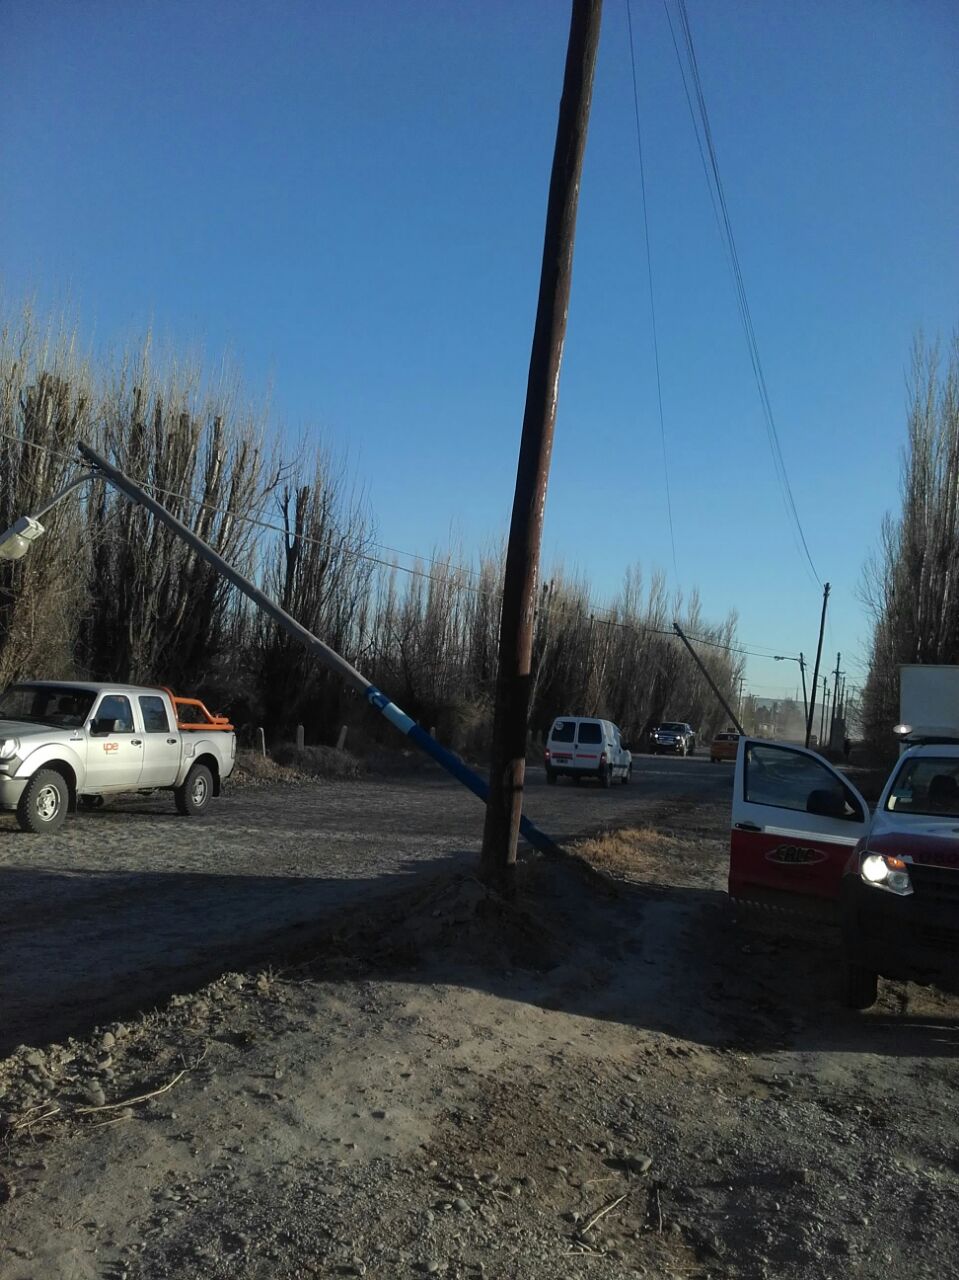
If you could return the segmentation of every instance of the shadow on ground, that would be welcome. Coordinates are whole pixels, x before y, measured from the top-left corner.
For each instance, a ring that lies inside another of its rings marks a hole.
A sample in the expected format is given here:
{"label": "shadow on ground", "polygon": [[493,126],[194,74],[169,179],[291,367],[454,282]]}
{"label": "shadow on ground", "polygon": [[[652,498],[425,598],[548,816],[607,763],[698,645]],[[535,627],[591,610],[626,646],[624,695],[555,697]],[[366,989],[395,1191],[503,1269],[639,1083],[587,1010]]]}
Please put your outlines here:
{"label": "shadow on ground", "polygon": [[341,915],[362,902],[364,910],[384,897],[401,893],[411,882],[462,866],[468,855],[452,850],[448,856],[398,863],[395,873],[363,878],[197,874],[188,872],[116,872],[66,867],[0,868],[0,1057],[20,1044],[45,1044],[72,1035],[82,1035],[101,1022],[126,1018],[152,1007],[174,993],[193,990],[224,972],[268,964],[334,927]]}
{"label": "shadow on ground", "polygon": [[[605,880],[576,859],[557,862],[535,859],[523,866],[521,903],[513,906],[490,894],[467,872],[472,855],[452,850],[448,856],[400,864],[398,872],[369,879],[74,871],[64,868],[0,869],[0,901],[4,902],[0,972],[0,1055],[23,1043],[43,1044],[155,1006],[174,992],[191,992],[224,972],[259,965],[299,969],[310,978],[335,978],[346,958],[372,978],[459,985],[540,1007],[663,1033],[694,1044],[753,1053],[778,1050],[955,1057],[959,1052],[959,1001],[937,991],[886,983],[877,1009],[856,1015],[839,1006],[839,935],[737,916],[719,891]],[[58,903],[66,910],[64,929],[58,927]]]}

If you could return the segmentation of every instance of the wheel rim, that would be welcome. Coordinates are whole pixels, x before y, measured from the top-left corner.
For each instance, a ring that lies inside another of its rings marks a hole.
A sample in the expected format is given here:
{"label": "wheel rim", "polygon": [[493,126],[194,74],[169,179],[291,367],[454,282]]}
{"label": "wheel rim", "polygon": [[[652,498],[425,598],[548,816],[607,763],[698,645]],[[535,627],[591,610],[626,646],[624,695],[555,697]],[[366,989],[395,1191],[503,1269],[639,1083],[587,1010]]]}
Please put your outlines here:
{"label": "wheel rim", "polygon": [[205,802],[208,790],[206,778],[202,775],[198,775],[193,781],[191,789],[191,798],[194,805],[200,806]]}
{"label": "wheel rim", "polygon": [[59,812],[61,805],[61,799],[59,791],[53,784],[47,784],[39,790],[36,800],[36,814],[43,821],[48,822],[54,819]]}

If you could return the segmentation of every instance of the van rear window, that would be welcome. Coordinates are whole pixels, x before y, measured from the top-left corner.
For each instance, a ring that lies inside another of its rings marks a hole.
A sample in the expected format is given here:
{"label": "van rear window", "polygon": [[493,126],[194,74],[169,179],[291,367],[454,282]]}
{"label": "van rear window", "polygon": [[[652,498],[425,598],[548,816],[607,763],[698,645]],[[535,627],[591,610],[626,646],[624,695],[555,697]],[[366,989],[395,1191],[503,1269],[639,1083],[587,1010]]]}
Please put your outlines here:
{"label": "van rear window", "polygon": [[575,727],[575,722],[571,721],[567,722],[557,721],[554,725],[551,732],[551,737],[554,741],[566,743],[572,743],[574,739]]}
{"label": "van rear window", "polygon": [[593,722],[582,722],[579,727],[578,742],[581,744],[597,744],[602,742],[603,738],[601,726],[597,723]]}

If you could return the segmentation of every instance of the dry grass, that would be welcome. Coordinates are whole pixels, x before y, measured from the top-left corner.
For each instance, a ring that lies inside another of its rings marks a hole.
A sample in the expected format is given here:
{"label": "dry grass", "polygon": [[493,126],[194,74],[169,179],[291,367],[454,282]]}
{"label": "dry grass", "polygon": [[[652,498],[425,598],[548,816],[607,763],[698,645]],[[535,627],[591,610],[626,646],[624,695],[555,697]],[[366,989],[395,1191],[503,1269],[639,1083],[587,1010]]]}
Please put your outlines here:
{"label": "dry grass", "polygon": [[306,774],[281,764],[270,757],[253,750],[242,750],[238,752],[236,767],[229,780],[228,786],[245,788],[270,785],[297,785],[307,780]]}
{"label": "dry grass", "polygon": [[577,843],[576,851],[592,864],[613,875],[627,879],[680,887],[720,889],[725,887],[728,856],[728,806],[699,807],[695,814],[690,814],[688,807],[680,803],[663,807],[654,814],[649,825],[605,832]]}
{"label": "dry grass", "polygon": [[305,746],[301,748],[291,743],[281,743],[272,752],[278,764],[291,768],[299,774],[310,778],[341,779],[352,779],[358,777],[363,770],[363,763],[354,755],[347,751],[325,746]]}

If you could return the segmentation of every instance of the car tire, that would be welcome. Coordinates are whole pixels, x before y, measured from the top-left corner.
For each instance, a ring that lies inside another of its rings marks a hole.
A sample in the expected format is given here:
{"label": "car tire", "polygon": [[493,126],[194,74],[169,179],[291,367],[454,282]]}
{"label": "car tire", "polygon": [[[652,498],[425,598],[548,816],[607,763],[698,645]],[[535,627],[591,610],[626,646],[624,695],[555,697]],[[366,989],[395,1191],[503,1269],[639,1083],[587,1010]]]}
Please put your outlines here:
{"label": "car tire", "polygon": [[873,1006],[878,998],[878,975],[875,971],[850,962],[845,962],[842,970],[843,1002],[846,1008],[857,1010],[864,1010]]}
{"label": "car tire", "polygon": [[63,775],[55,770],[41,769],[31,777],[18,802],[16,813],[18,823],[23,831],[33,834],[51,833],[58,830],[66,819],[70,800],[69,787]]}
{"label": "car tire", "polygon": [[612,767],[607,765],[601,768],[599,775],[601,785],[604,789],[608,789],[612,786],[613,772]]}
{"label": "car tire", "polygon": [[557,781],[557,776],[555,771],[547,767],[546,772],[546,780],[548,785],[555,785]]}
{"label": "car tire", "polygon": [[579,786],[582,780],[582,776],[578,773],[571,774],[571,780],[575,786]]}
{"label": "car tire", "polygon": [[209,768],[202,764],[195,764],[190,770],[183,784],[173,790],[176,807],[179,813],[185,816],[198,816],[206,810],[213,795],[213,775]]}

